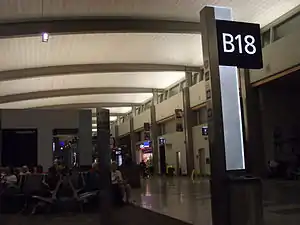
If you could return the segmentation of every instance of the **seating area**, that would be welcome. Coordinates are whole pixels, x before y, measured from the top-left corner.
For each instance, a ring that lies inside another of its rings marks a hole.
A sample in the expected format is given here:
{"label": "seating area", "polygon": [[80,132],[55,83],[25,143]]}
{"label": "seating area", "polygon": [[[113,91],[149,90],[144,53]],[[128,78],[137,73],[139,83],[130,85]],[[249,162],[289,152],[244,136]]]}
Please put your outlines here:
{"label": "seating area", "polygon": [[140,207],[133,204],[126,204],[121,207],[113,207],[111,212],[107,213],[106,204],[102,204],[106,199],[103,194],[95,183],[92,172],[69,171],[66,173],[61,173],[54,177],[49,173],[31,173],[18,175],[16,185],[10,185],[2,176],[0,180],[0,210],[1,224],[11,225],[16,224],[22,225],[33,224],[76,224],[104,224],[103,217],[112,225],[127,224],[135,225],[136,224],[160,224],[171,223],[177,225],[187,225],[187,223]]}
{"label": "seating area", "polygon": [[1,177],[0,197],[1,203],[1,213],[18,213],[18,212],[34,214],[38,212],[46,213],[64,209],[72,211],[83,211],[85,205],[89,205],[91,203],[96,204],[99,191],[92,186],[88,179],[88,173],[80,172],[73,172],[69,174],[61,174],[54,177],[49,177],[48,174],[37,174],[19,175],[16,185],[7,184]]}

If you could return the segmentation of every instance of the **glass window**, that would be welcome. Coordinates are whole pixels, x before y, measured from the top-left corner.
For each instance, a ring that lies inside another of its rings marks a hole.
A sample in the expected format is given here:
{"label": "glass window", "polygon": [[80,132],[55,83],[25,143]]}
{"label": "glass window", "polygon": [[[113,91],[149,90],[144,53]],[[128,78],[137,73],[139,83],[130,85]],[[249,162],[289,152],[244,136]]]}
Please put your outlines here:
{"label": "glass window", "polygon": [[195,85],[197,83],[198,79],[198,73],[193,73],[192,78],[192,85]]}
{"label": "glass window", "polygon": [[197,123],[198,125],[207,123],[207,111],[206,107],[201,107],[201,108],[197,110]]}
{"label": "glass window", "polygon": [[163,96],[164,98],[163,94],[160,94],[159,97],[159,103],[163,102],[164,99]]}
{"label": "glass window", "polygon": [[166,128],[164,123],[161,123],[160,126],[160,134],[162,135],[166,134]]}
{"label": "glass window", "polygon": [[182,81],[180,84],[180,92],[182,92],[184,87],[185,87],[185,81]]}
{"label": "glass window", "polygon": [[268,30],[263,33],[262,36],[262,47],[264,47],[270,44],[271,40],[271,32],[269,28]]}
{"label": "glass window", "polygon": [[173,87],[169,90],[169,97],[171,97],[177,94],[178,94],[179,90],[179,85],[177,85]]}
{"label": "glass window", "polygon": [[204,80],[204,69],[201,69],[199,73],[199,82],[200,82]]}
{"label": "glass window", "polygon": [[151,106],[151,101],[148,101],[145,105],[145,110],[149,109]]}
{"label": "glass window", "polygon": [[277,40],[294,32],[300,30],[298,29],[300,26],[300,13],[298,13],[280,24],[274,27],[274,39]]}
{"label": "glass window", "polygon": [[167,100],[168,98],[168,91],[165,91],[164,94],[164,100]]}

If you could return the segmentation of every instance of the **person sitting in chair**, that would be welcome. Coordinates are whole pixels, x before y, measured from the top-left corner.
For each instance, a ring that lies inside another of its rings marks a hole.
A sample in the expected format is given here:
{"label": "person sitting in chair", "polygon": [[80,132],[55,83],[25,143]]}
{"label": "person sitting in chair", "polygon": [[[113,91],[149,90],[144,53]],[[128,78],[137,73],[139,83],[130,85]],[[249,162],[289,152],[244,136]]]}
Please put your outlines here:
{"label": "person sitting in chair", "polygon": [[124,194],[126,198],[126,203],[129,203],[131,190],[130,185],[124,180],[121,172],[117,169],[117,165],[116,162],[112,162],[112,172],[111,172],[113,191],[114,197],[117,197],[117,202],[123,202],[123,198]]}

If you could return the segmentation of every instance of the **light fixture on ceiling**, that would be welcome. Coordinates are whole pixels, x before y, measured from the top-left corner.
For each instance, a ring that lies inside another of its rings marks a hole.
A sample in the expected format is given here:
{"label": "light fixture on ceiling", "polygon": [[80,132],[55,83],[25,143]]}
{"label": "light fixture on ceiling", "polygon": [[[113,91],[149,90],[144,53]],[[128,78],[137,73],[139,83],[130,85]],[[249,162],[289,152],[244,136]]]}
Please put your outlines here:
{"label": "light fixture on ceiling", "polygon": [[[43,32],[42,35],[42,42],[48,42],[49,38],[49,33],[45,32]],[[44,18],[44,0],[42,0],[41,3],[41,17]]]}
{"label": "light fixture on ceiling", "polygon": [[49,38],[49,33],[43,32],[42,35],[42,42],[48,42]]}

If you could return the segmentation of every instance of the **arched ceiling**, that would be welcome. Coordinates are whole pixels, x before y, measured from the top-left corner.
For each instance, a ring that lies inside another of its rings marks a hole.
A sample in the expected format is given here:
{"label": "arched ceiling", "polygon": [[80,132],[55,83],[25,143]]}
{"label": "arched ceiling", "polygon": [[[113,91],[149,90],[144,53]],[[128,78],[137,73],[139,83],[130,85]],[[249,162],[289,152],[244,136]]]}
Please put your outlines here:
{"label": "arched ceiling", "polygon": [[[251,0],[247,1],[235,0],[105,0],[0,0],[0,7],[0,108],[82,108],[109,107],[112,114],[129,113],[131,106],[140,104],[152,97],[153,88],[160,91],[183,79],[186,70],[199,71],[202,64],[201,36],[199,26],[199,11],[206,5],[214,5],[232,7],[235,20],[259,23],[263,26],[300,4],[298,0]],[[41,42],[41,32],[50,32],[50,40],[46,43]]]}
{"label": "arched ceiling", "polygon": [[42,16],[46,18],[88,17],[92,16],[127,17],[143,18],[199,22],[199,12],[204,6],[209,5],[232,7],[233,11],[234,19],[242,21],[261,23],[264,26],[300,4],[298,0],[247,0],[249,1],[238,0],[152,0],[76,0],[0,0],[0,20],[26,20],[38,18]]}

